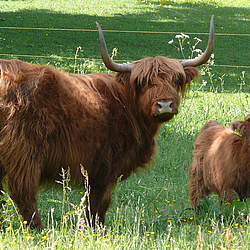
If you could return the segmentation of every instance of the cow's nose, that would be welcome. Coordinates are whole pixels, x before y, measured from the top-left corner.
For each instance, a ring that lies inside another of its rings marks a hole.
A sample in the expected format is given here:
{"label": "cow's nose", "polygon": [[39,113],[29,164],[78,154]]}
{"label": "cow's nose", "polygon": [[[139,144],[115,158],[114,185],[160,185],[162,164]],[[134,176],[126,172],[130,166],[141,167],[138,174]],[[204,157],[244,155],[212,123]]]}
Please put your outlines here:
{"label": "cow's nose", "polygon": [[169,113],[173,113],[173,101],[168,101],[170,102],[157,102],[158,110],[160,114]]}

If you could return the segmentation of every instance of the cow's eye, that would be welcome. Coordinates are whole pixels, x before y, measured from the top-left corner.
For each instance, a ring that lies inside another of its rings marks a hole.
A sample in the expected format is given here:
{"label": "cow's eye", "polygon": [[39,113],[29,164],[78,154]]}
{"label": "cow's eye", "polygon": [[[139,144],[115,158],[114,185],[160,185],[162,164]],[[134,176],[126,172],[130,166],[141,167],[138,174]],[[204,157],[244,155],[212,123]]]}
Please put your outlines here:
{"label": "cow's eye", "polygon": [[174,82],[176,85],[180,83],[178,82],[180,81],[176,80]]}

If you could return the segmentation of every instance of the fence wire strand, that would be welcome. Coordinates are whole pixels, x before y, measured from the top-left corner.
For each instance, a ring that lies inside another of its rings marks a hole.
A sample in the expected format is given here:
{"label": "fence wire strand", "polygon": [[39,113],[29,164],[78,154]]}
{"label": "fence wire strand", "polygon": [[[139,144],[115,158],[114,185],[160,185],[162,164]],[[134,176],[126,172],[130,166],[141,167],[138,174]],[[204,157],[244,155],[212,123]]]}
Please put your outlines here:
{"label": "fence wire strand", "polygon": [[[57,28],[27,27],[0,27],[0,29],[24,30],[34,30],[55,31],[61,31],[82,32],[98,32],[98,30],[88,29],[73,29],[67,28],[63,29],[61,28]],[[58,59],[73,60],[77,59],[78,60],[86,60],[86,58],[65,57],[61,56],[49,56],[29,55],[7,54],[0,54],[0,56],[19,57],[41,58]],[[155,31],[140,31],[130,30],[132,31],[124,30],[103,30],[103,32],[118,33],[133,33],[154,34],[178,34],[182,32],[161,31],[163,32]],[[214,67],[218,67],[239,68],[250,68],[250,66],[244,65],[236,66],[238,65],[213,65]],[[215,36],[245,36],[250,37],[250,34],[240,34],[215,33]],[[209,35],[209,33],[198,33],[188,32],[185,34],[194,35]],[[101,60],[103,59],[97,58],[91,58],[94,60]],[[114,60],[122,62],[125,61],[130,61],[128,60]]]}
{"label": "fence wire strand", "polygon": [[[98,32],[98,30],[88,29],[79,29],[63,28],[65,29],[59,28],[53,28],[35,27],[0,27],[0,29],[4,29],[23,30],[35,30],[54,31],[66,31],[85,32]],[[103,32],[118,33],[134,33],[153,34],[177,34],[182,33],[184,32],[174,31],[149,31],[131,30],[103,30]],[[240,33],[236,34],[224,33],[215,33],[215,36],[250,36],[250,34],[244,34]],[[202,33],[186,32],[186,34],[195,35],[209,35],[209,33]]]}

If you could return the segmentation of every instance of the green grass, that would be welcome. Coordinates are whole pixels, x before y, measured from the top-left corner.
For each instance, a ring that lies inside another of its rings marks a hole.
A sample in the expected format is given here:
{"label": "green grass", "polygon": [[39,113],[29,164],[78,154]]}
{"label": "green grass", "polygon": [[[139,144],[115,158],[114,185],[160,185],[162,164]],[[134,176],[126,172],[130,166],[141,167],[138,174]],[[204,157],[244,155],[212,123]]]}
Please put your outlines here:
{"label": "green grass", "polygon": [[[178,114],[174,120],[164,125],[158,139],[159,149],[154,162],[148,170],[132,176],[127,180],[117,184],[113,192],[113,202],[108,212],[104,229],[98,230],[94,233],[82,224],[84,216],[81,200],[85,190],[70,190],[59,184],[57,189],[41,189],[39,193],[39,207],[46,229],[41,233],[29,230],[18,214],[14,205],[6,193],[0,214],[0,249],[25,249],[163,249],[167,248],[178,249],[220,249],[238,248],[249,249],[250,228],[243,209],[227,217],[227,205],[220,208],[217,195],[212,196],[211,208],[205,211],[200,215],[194,214],[190,207],[188,192],[188,172],[193,158],[192,153],[194,140],[204,124],[210,120],[217,120],[224,125],[230,125],[233,120],[242,119],[249,113],[250,106],[249,101],[249,68],[239,68],[209,66],[209,70],[201,66],[205,74],[200,82],[193,85]],[[130,0],[92,1],[38,1],[0,1],[0,26],[9,27],[28,27],[66,29],[81,29],[96,30],[95,21],[99,22],[105,30],[139,31],[132,33],[104,32],[110,52],[117,46],[119,54],[114,59],[124,61],[132,61],[147,56],[165,55],[174,58],[182,58],[181,52],[175,47],[167,42],[174,38],[174,44],[179,47],[175,35],[181,33],[208,33],[211,14],[215,15],[215,65],[249,66],[249,36],[245,36],[250,33],[250,13],[248,0],[238,1],[223,0],[219,1],[193,1],[189,0],[171,1],[134,1]],[[97,31],[26,30],[14,29],[0,29],[0,54],[13,54],[25,61],[41,64],[50,64],[73,72],[84,73],[106,71],[100,60],[98,37]],[[194,36],[204,40],[197,47],[204,50],[208,35],[190,34],[189,42],[194,43]],[[190,52],[185,44],[183,51],[188,58]],[[167,31],[174,33],[168,34],[150,32],[158,32]],[[217,209],[221,210],[222,216],[216,213]],[[75,60],[75,56],[85,59]],[[82,49],[76,53],[79,45]],[[13,56],[1,56],[8,59]],[[149,31],[149,33],[139,33],[142,31]],[[227,36],[226,34],[240,34]],[[24,57],[19,55],[33,55]]]}
{"label": "green grass", "polygon": [[[249,109],[248,95],[244,93],[225,94],[209,93],[198,91],[191,91],[179,115],[170,123],[163,126],[158,142],[160,147],[156,163],[150,166],[150,170],[141,172],[137,175],[133,175],[126,181],[117,184],[113,192],[113,202],[108,212],[106,220],[106,229],[98,231],[94,234],[87,228],[82,227],[76,222],[86,217],[81,213],[80,201],[85,191],[77,190],[67,191],[66,197],[63,197],[62,186],[58,184],[59,189],[47,190],[41,189],[39,196],[39,206],[44,223],[48,227],[41,234],[29,231],[20,219],[8,197],[4,199],[8,201],[4,206],[2,217],[3,217],[0,234],[2,247],[19,248],[22,241],[22,247],[32,249],[50,247],[61,247],[78,249],[81,245],[93,249],[113,248],[138,249],[160,248],[190,249],[198,247],[197,238],[200,226],[204,239],[203,244],[208,248],[218,248],[221,244],[227,244],[226,234],[230,231],[233,240],[230,244],[236,248],[240,246],[247,249],[250,229],[246,219],[241,213],[234,214],[234,218],[230,220],[226,218],[223,222],[213,214],[214,210],[206,211],[198,220],[190,209],[187,183],[189,167],[192,161],[193,143],[202,126],[209,120],[215,119],[228,126],[233,119],[243,119]],[[215,202],[219,209],[218,198],[214,196]]]}

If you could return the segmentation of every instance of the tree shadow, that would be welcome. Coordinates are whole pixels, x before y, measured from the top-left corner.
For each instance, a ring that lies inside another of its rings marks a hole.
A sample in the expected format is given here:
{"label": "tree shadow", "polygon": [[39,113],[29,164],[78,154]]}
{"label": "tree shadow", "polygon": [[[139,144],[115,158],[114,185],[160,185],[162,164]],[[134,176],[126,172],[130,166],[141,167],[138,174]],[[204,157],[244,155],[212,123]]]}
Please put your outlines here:
{"label": "tree shadow", "polygon": [[[177,3],[174,1],[141,1],[137,10],[127,14],[119,13],[119,7],[116,14],[109,13],[108,9],[103,9],[99,15],[77,14],[67,14],[46,9],[41,9],[33,10],[25,9],[14,12],[4,12],[0,13],[0,26],[5,27],[18,27],[47,28],[47,30],[27,29],[0,29],[0,54],[28,55],[43,56],[39,58],[25,57],[24,60],[39,63],[46,63],[51,60],[42,57],[54,55],[64,61],[63,57],[74,57],[78,46],[83,47],[78,57],[101,59],[100,53],[97,29],[95,21],[98,21],[102,26],[110,53],[114,47],[118,48],[118,53],[115,59],[123,61],[132,61],[140,59],[147,56],[154,56],[161,55],[173,58],[182,58],[180,52],[167,43],[181,32],[186,33],[203,33],[200,35],[194,34],[190,34],[191,39],[197,36],[203,41],[199,48],[204,51],[208,37],[209,27],[211,15],[215,14],[215,64],[222,65],[249,66],[250,55],[246,56],[246,53],[249,49],[249,36],[228,36],[222,35],[228,33],[233,34],[237,33],[242,34],[250,33],[249,16],[249,10],[246,8],[224,7],[217,6],[214,2],[210,4],[204,3]],[[238,68],[214,68],[214,71],[218,72],[219,76],[226,74],[230,76],[230,80],[236,80],[244,69]],[[190,55],[189,49],[185,47],[186,53],[186,57]],[[135,32],[112,32],[112,30],[119,31],[137,31]],[[245,77],[249,80],[249,75],[245,73]],[[169,34],[163,32],[174,32]],[[72,30],[62,30],[64,29],[74,29]],[[145,34],[144,31],[150,31]]]}

